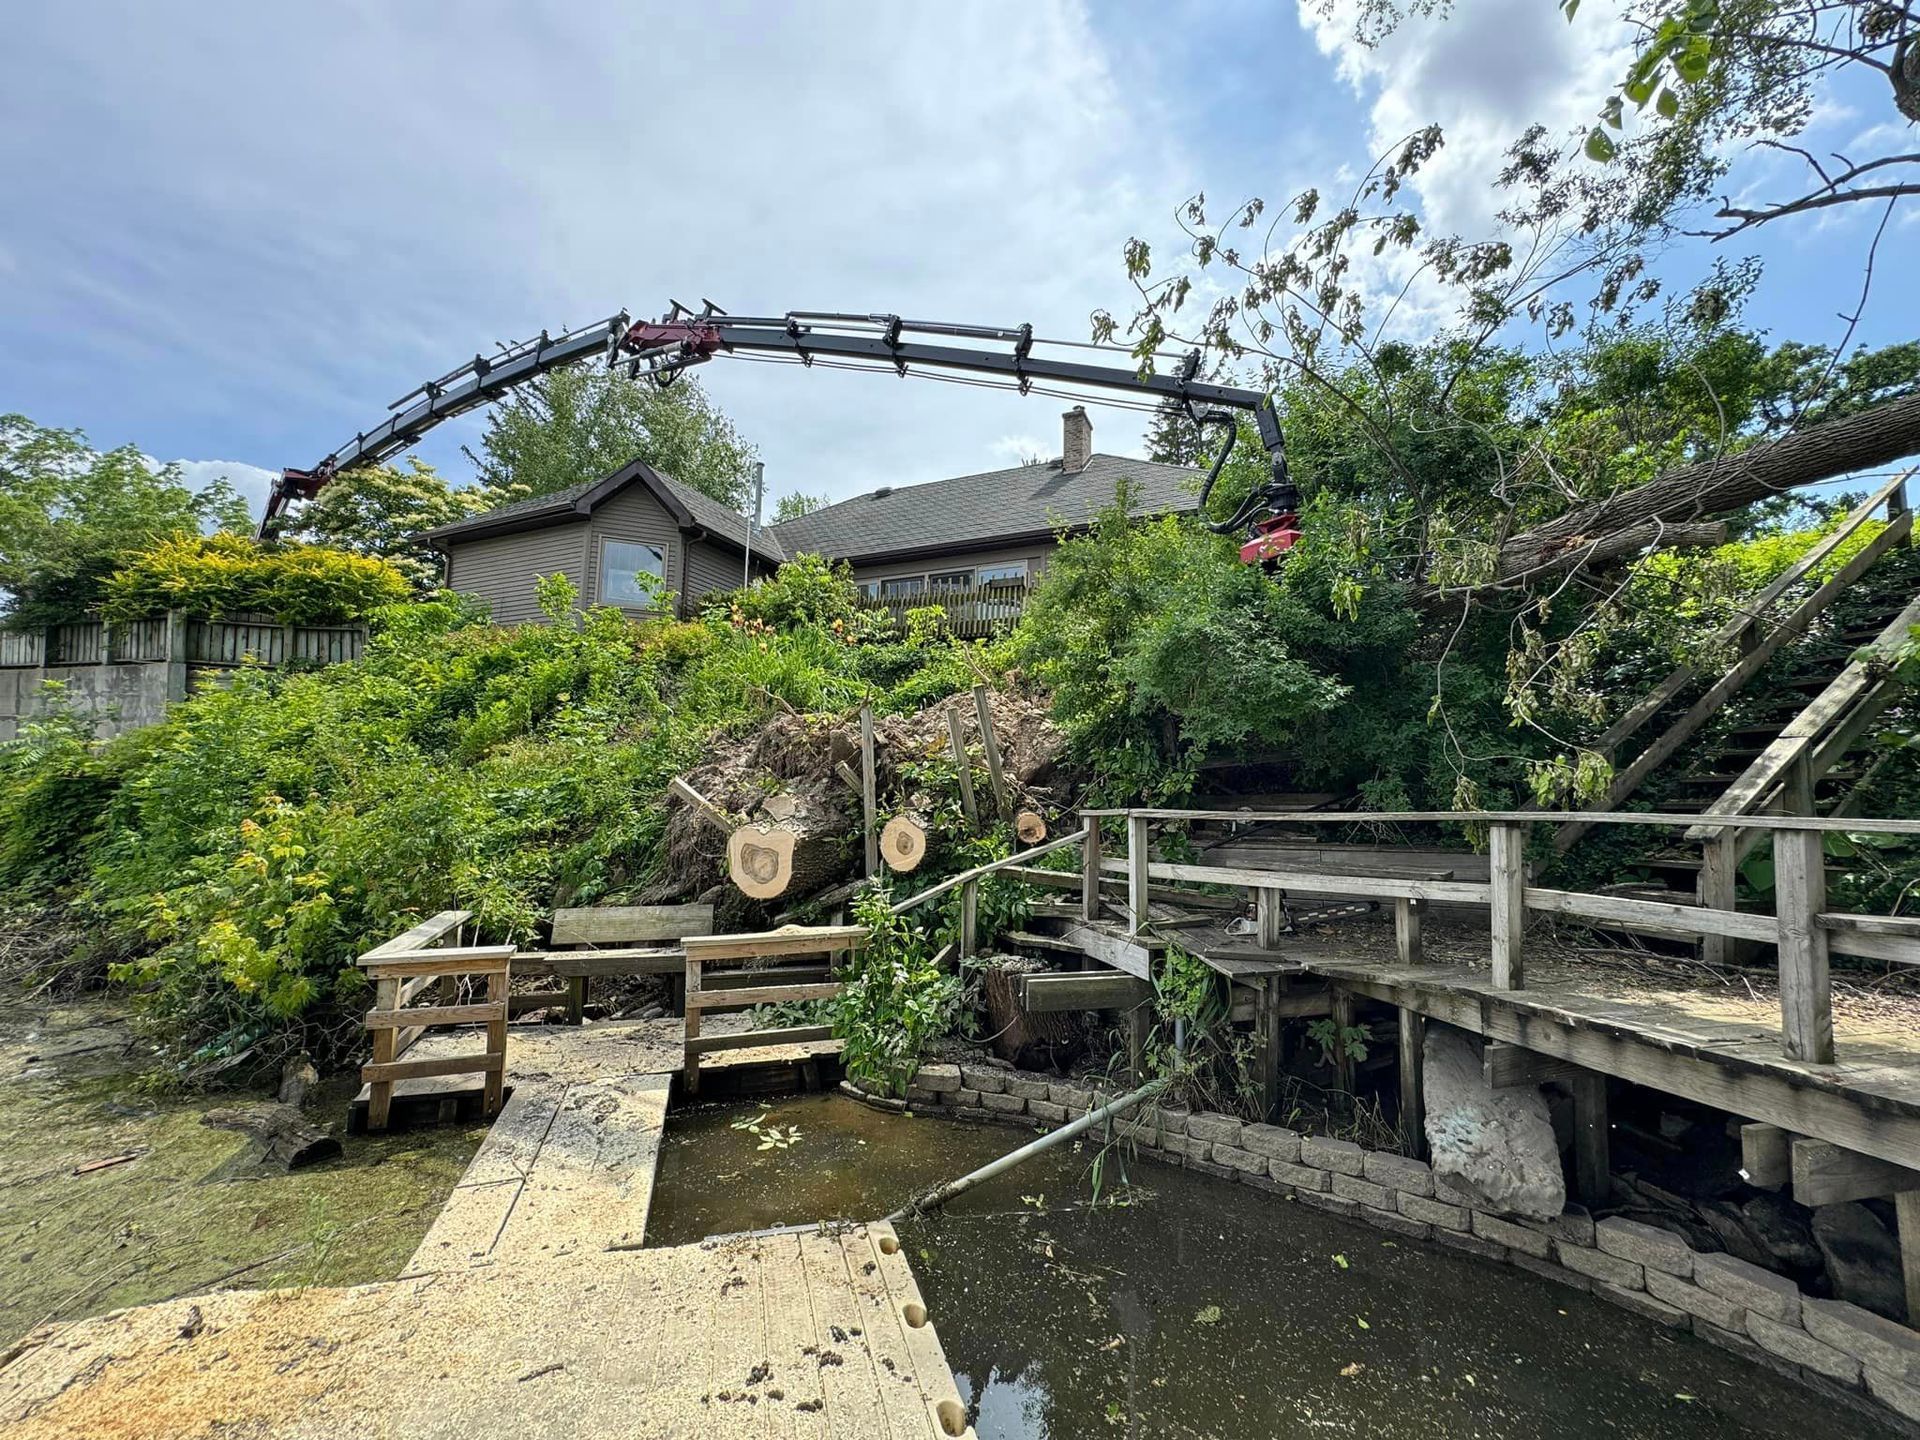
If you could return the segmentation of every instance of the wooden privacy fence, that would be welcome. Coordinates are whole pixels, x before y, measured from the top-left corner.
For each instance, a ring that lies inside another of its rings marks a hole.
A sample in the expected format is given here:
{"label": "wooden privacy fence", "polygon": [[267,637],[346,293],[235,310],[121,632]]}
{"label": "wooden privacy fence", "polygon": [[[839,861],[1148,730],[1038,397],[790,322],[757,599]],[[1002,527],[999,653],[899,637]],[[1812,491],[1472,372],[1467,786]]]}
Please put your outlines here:
{"label": "wooden privacy fence", "polygon": [[[1436,901],[1488,906],[1493,984],[1498,989],[1525,989],[1524,928],[1530,912],[1604,922],[1625,922],[1679,936],[1723,936],[1777,947],[1784,1053],[1791,1059],[1823,1065],[1834,1061],[1829,962],[1834,953],[1920,966],[1920,917],[1872,916],[1828,911],[1823,836],[1831,832],[1920,836],[1920,821],[1786,816],[1756,816],[1711,820],[1692,815],[1579,812],[1279,812],[1130,809],[1085,811],[1083,892],[1089,919],[1097,914],[1099,881],[1108,870],[1126,875],[1128,927],[1136,934],[1148,925],[1148,891],[1153,881],[1234,886],[1270,893],[1292,888],[1395,902],[1402,958],[1418,959],[1419,903]],[[1575,821],[1582,823],[1666,827],[1746,825],[1771,834],[1775,866],[1775,914],[1766,915],[1532,886],[1524,853],[1530,825]],[[1152,860],[1152,829],[1157,823],[1191,821],[1306,824],[1437,823],[1484,826],[1490,838],[1490,879],[1485,883],[1362,876],[1171,863]],[[1129,851],[1123,860],[1102,859],[1097,825],[1104,816],[1125,821]]]}
{"label": "wooden privacy fence", "polygon": [[701,1023],[704,1013],[831,998],[841,991],[841,983],[830,978],[835,958],[864,944],[867,933],[863,926],[789,927],[770,932],[687,937],[682,941],[685,951],[683,1090],[689,1097],[699,1092],[701,1056],[718,1051],[831,1041],[831,1025],[786,1026],[703,1036]]}
{"label": "wooden privacy fence", "polygon": [[229,668],[251,663],[271,667],[331,665],[361,658],[367,633],[362,625],[286,625],[269,617],[240,616],[214,620],[188,617],[177,613],[130,622],[87,620],[63,623],[35,631],[0,632],[0,668],[36,668],[128,663],[170,663]]}
{"label": "wooden privacy fence", "polygon": [[[358,962],[375,989],[375,1003],[363,1022],[372,1035],[372,1060],[361,1071],[368,1088],[367,1129],[377,1131],[387,1127],[397,1082],[463,1074],[484,1074],[484,1114],[489,1117],[499,1113],[504,1087],[509,965],[516,949],[512,944],[484,946],[462,944],[470,911],[446,910],[364,953]],[[401,1058],[430,1026],[485,1023],[486,1044],[483,1052],[415,1060]],[[485,1000],[462,1000],[458,993],[462,979],[484,987]],[[409,1003],[430,990],[437,991],[429,1004],[414,1006]]]}

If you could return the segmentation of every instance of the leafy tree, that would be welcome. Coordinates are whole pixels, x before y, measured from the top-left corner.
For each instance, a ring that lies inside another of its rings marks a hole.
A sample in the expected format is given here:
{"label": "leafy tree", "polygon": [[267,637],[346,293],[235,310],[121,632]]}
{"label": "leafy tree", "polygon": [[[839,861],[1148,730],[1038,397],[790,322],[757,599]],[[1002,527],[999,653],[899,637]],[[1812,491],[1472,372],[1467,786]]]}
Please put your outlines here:
{"label": "leafy tree", "polygon": [[776,503],[771,523],[777,524],[802,517],[826,506],[828,502],[825,496],[810,495],[800,492],[791,492],[781,496]]}
{"label": "leafy tree", "polygon": [[395,465],[362,467],[337,476],[303,508],[287,533],[290,538],[307,539],[319,545],[386,560],[401,569],[419,592],[438,587],[443,569],[440,555],[416,538],[421,531],[461,520],[522,497],[522,490],[498,490],[483,484],[455,489],[432,466],[416,457],[408,457],[405,470]]}
{"label": "leafy tree", "polygon": [[88,614],[100,601],[106,579],[130,556],[170,536],[214,530],[245,531],[250,523],[245,502],[224,478],[197,493],[185,483],[178,465],[156,466],[131,444],[105,453],[92,449],[82,431],[45,428],[20,415],[0,416],[0,583],[8,592],[8,623],[22,628],[51,624]]}
{"label": "leafy tree", "polygon": [[225,534],[210,536],[177,535],[131,557],[107,579],[102,613],[108,620],[131,621],[176,610],[204,618],[263,612],[291,624],[337,624],[363,619],[376,610],[408,599],[411,586],[399,568],[381,559],[318,546],[274,542],[263,544],[247,536]]}
{"label": "leafy tree", "polygon": [[554,371],[516,390],[489,414],[479,453],[467,448],[481,485],[501,494],[543,495],[604,476],[638,459],[738,510],[748,498],[754,451],[692,378],[683,376],[666,388],[596,365],[577,365]]}

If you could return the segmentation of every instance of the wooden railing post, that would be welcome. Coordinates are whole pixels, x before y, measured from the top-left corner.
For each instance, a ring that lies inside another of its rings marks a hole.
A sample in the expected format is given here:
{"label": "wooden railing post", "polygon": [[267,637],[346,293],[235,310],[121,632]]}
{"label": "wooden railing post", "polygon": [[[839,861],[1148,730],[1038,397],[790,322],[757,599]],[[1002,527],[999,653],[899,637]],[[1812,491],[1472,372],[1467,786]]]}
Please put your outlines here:
{"label": "wooden railing post", "polygon": [[1829,974],[1829,937],[1816,918],[1825,908],[1825,873],[1823,835],[1817,830],[1780,830],[1774,832],[1775,888],[1778,931],[1778,961],[1784,1052],[1790,1059],[1817,1064],[1831,1064],[1835,1059]]}
{"label": "wooden railing post", "polygon": [[1399,963],[1408,965],[1419,964],[1424,960],[1422,929],[1426,901],[1412,898],[1395,898],[1394,903],[1396,950]]}
{"label": "wooden railing post", "polygon": [[1138,935],[1145,927],[1148,919],[1150,844],[1150,822],[1146,817],[1130,813],[1127,817],[1128,841],[1128,920],[1130,932]]}
{"label": "wooden railing post", "polygon": [[[1702,842],[1702,864],[1698,885],[1698,898],[1701,908],[1731,912],[1736,909],[1737,879],[1740,841],[1738,827],[1725,827]],[[1734,940],[1729,936],[1705,933],[1701,938],[1701,956],[1711,966],[1723,965],[1733,959]]]}
{"label": "wooden railing post", "polygon": [[1509,822],[1494,822],[1490,828],[1490,888],[1492,977],[1495,988],[1515,990],[1524,988],[1523,939],[1526,919],[1525,896],[1525,827]]}
{"label": "wooden railing post", "polygon": [[978,946],[978,881],[970,880],[961,887],[958,945],[958,960],[964,961],[975,956]]}
{"label": "wooden railing post", "polygon": [[1081,906],[1082,918],[1090,923],[1100,920],[1101,907],[1100,886],[1101,882],[1102,844],[1101,825],[1098,817],[1083,817],[1083,823],[1087,832],[1082,844],[1082,885]]}

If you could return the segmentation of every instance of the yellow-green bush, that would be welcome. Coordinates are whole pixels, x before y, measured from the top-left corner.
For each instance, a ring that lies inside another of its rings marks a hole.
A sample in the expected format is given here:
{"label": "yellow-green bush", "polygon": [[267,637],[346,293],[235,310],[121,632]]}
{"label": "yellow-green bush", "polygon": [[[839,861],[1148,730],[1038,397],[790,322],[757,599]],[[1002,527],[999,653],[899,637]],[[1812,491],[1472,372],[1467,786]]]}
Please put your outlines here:
{"label": "yellow-green bush", "polygon": [[387,561],[319,546],[261,543],[240,535],[177,535],[133,556],[106,580],[103,613],[109,620],[126,621],[151,617],[172,610],[206,618],[255,613],[270,615],[285,623],[326,624],[359,620],[382,606],[401,602],[411,593],[406,574]]}

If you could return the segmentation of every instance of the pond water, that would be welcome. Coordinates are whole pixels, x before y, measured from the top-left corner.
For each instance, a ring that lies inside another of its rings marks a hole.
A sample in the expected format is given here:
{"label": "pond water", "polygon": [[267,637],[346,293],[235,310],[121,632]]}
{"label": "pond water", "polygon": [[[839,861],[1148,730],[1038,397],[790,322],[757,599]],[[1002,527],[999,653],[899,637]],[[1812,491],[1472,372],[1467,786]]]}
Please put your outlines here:
{"label": "pond water", "polygon": [[[938,1216],[898,1227],[980,1440],[1088,1440],[1112,1437],[1598,1437],[1889,1436],[1893,1433],[1687,1335],[1674,1335],[1590,1297],[1536,1277],[1175,1169],[1108,1155],[1106,1196],[1091,1204],[1092,1143],[1062,1147],[961,1197]],[[1022,1143],[1023,1131],[883,1114],[839,1096],[808,1096],[757,1106],[703,1106],[671,1115],[649,1225],[650,1244],[679,1244],[711,1234],[829,1218],[869,1219]],[[1134,1184],[1112,1184],[1121,1167]]]}
{"label": "pond water", "polygon": [[[484,1125],[457,1125],[345,1139],[342,1157],[291,1173],[256,1173],[248,1163],[252,1143],[240,1134],[200,1123],[206,1110],[255,1098],[244,1095],[185,1096],[147,1093],[142,1087],[143,1060],[121,1003],[93,996],[76,1002],[0,1006],[0,1350],[34,1326],[223,1286],[246,1287],[355,1283],[392,1277],[401,1271],[485,1135]],[[357,1080],[348,1076],[310,1096],[307,1113],[322,1126],[339,1127]]]}

